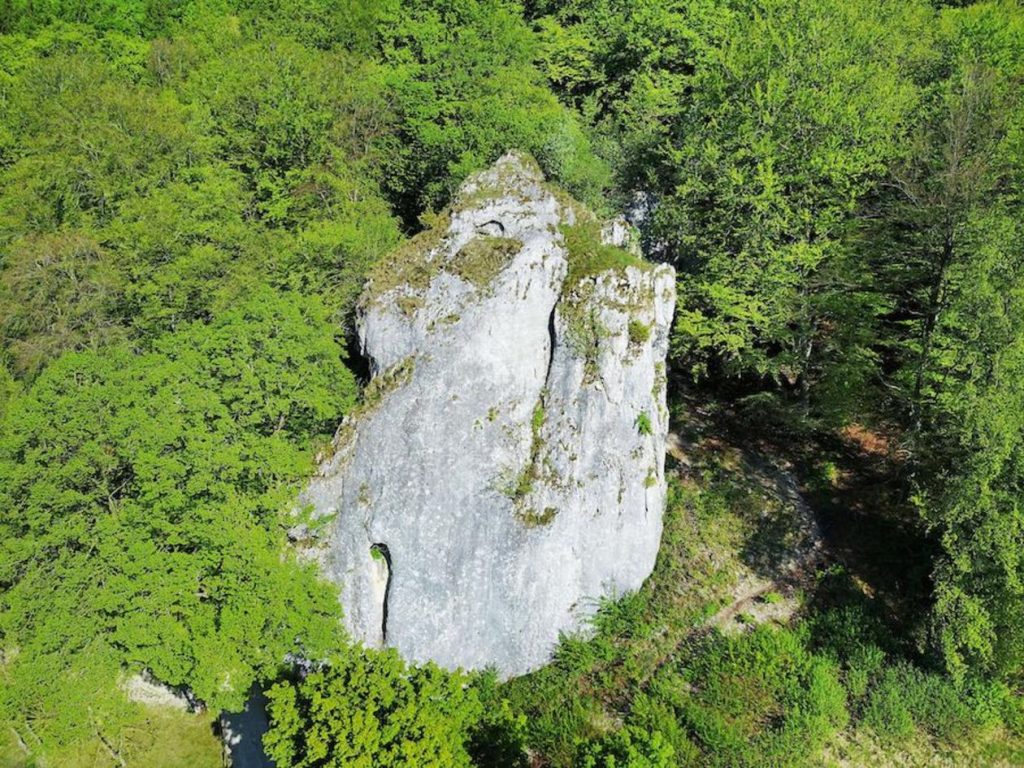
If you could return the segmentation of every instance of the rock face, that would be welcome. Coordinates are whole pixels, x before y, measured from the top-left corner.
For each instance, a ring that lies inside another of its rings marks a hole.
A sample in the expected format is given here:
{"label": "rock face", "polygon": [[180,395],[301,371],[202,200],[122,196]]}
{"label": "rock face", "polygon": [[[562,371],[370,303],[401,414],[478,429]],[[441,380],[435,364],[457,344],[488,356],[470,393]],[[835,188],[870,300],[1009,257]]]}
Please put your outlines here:
{"label": "rock face", "polygon": [[153,678],[148,672],[135,674],[122,680],[120,686],[129,701],[156,707],[162,707],[185,712],[192,708],[192,703],[187,695],[180,691],[163,684]]}
{"label": "rock face", "polygon": [[415,238],[375,273],[364,297],[359,323],[360,340],[373,375],[362,406],[339,428],[333,456],[324,462],[302,499],[316,537],[311,546],[326,576],[340,585],[346,624],[354,638],[370,646],[395,646],[407,659],[469,669],[494,665],[503,676],[522,674],[547,662],[561,632],[576,630],[602,597],[637,589],[652,570],[659,544],[665,498],[664,455],[667,426],[664,361],[675,298],[674,270],[649,264],[624,249],[601,244],[627,245],[631,230],[620,221],[603,227],[584,208],[548,186],[532,160],[512,154],[464,183],[450,212],[431,230]]}

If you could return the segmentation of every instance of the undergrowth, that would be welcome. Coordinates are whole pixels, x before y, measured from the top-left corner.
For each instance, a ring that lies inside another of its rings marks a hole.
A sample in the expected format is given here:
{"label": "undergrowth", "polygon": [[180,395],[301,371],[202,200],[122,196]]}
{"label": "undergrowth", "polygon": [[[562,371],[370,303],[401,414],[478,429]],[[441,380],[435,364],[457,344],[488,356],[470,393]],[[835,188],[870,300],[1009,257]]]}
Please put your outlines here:
{"label": "undergrowth", "polygon": [[1020,702],[1007,687],[975,681],[960,690],[906,647],[889,639],[883,607],[875,604],[840,567],[824,570],[803,612],[787,625],[753,624],[727,635],[708,626],[707,619],[719,610],[744,567],[744,553],[764,550],[750,541],[763,534],[765,514],[786,519],[733,452],[721,451],[700,457],[686,476],[671,474],[662,545],[654,572],[640,591],[600,605],[589,634],[562,637],[552,665],[493,689],[494,705],[503,700],[526,722],[524,737],[537,765],[566,768],[570,766],[652,768],[720,766],[783,766],[832,765],[841,758],[848,765],[902,765],[908,745],[953,755],[951,765],[983,764],[983,756],[1004,759],[1024,745]]}

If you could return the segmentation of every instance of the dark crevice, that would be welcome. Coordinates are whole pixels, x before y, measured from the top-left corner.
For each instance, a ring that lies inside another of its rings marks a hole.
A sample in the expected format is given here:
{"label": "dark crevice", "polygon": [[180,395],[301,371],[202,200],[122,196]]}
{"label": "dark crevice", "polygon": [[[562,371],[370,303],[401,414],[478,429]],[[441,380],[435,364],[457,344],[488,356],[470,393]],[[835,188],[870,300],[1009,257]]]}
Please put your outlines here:
{"label": "dark crevice", "polygon": [[555,327],[555,320],[557,304],[552,309],[550,314],[548,323],[549,345],[549,356],[545,380],[546,385],[549,379],[553,363],[553,359],[555,351],[556,334]]}
{"label": "dark crevice", "polygon": [[353,332],[346,335],[345,343],[347,355],[345,362],[347,366],[353,373],[363,387],[369,382],[372,373],[370,361],[363,351],[357,334]]}
{"label": "dark crevice", "polygon": [[387,571],[387,577],[383,601],[382,610],[381,630],[382,634],[382,645],[386,645],[387,641],[388,606],[393,572],[391,555],[389,549],[386,544],[380,543],[371,544],[371,556],[378,558],[382,557],[385,563]]}
{"label": "dark crevice", "polygon": [[504,225],[500,221],[494,220],[490,220],[476,227],[477,234],[495,237],[504,237],[506,232]]}

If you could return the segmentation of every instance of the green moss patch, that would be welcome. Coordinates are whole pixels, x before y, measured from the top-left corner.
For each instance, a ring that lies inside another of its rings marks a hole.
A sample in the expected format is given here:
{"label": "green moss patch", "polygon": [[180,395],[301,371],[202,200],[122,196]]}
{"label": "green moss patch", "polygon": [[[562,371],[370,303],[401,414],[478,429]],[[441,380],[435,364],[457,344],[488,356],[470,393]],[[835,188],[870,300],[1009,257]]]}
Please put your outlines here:
{"label": "green moss patch", "polygon": [[401,288],[406,290],[396,301],[397,307],[409,317],[424,306],[423,294],[435,276],[442,270],[458,276],[479,288],[488,285],[522,247],[522,242],[514,239],[482,235],[476,236],[448,260],[428,258],[442,246],[450,224],[450,213],[446,211],[434,219],[432,227],[412,238],[375,266],[371,272],[363,301],[373,301],[391,291]]}
{"label": "green moss patch", "polygon": [[624,270],[628,267],[633,266],[644,269],[651,269],[651,264],[621,248],[603,243],[601,239],[601,223],[596,220],[577,220],[576,225],[560,227],[568,254],[569,267],[566,284],[569,288],[576,286],[584,278],[608,271]]}
{"label": "green moss patch", "polygon": [[[457,196],[452,205],[453,212],[459,212],[475,208],[490,200],[501,198],[516,198],[525,199],[522,189],[517,189],[522,175],[511,165],[504,165],[490,171],[486,179],[477,178],[473,187]],[[546,188],[553,191],[543,180],[545,175],[536,160],[527,153],[518,152],[517,157],[526,174],[534,178]]]}
{"label": "green moss patch", "polygon": [[385,396],[410,380],[415,366],[415,359],[411,356],[406,358],[372,379],[365,389],[362,403],[358,409],[360,415],[377,407]]}
{"label": "green moss patch", "polygon": [[400,286],[407,287],[413,292],[426,290],[439,267],[428,258],[431,253],[441,246],[448,231],[450,220],[449,214],[445,212],[426,222],[429,227],[404,243],[388,256],[380,260],[370,272],[364,297],[371,301]]}
{"label": "green moss patch", "polygon": [[528,528],[532,528],[546,525],[551,523],[557,515],[558,510],[553,507],[545,507],[543,511],[531,510],[520,512],[519,517],[520,521]]}
{"label": "green moss patch", "polygon": [[545,444],[542,433],[546,418],[545,400],[546,392],[542,394],[531,416],[531,443],[529,457],[521,470],[507,477],[501,488],[502,492],[513,501],[517,518],[524,526],[531,528],[549,524],[557,514],[558,510],[553,507],[545,507],[542,512],[527,506],[527,498],[534,490],[536,482],[541,479],[546,468],[550,473],[551,467],[541,460],[541,453]]}
{"label": "green moss patch", "polygon": [[628,326],[628,334],[630,343],[638,346],[644,344],[649,340],[651,333],[651,326],[646,324],[639,320],[634,319],[629,321]]}
{"label": "green moss patch", "polygon": [[456,253],[444,266],[446,270],[471,283],[479,288],[488,285],[509,262],[515,254],[521,250],[523,245],[520,240],[493,236],[479,235],[471,240]]}
{"label": "green moss patch", "polygon": [[[621,248],[601,243],[601,223],[595,219],[577,220],[576,225],[560,227],[568,257],[568,272],[560,311],[566,322],[568,342],[576,353],[585,360],[585,382],[596,377],[600,341],[611,333],[600,320],[600,305],[595,301],[596,281],[589,279],[606,272],[621,272],[631,266],[646,270],[652,269],[653,265]],[[635,346],[649,339],[650,327],[636,319],[629,323],[630,340]],[[636,296],[628,302],[608,299],[605,303],[627,312],[635,309],[644,297]]]}
{"label": "green moss patch", "polygon": [[592,284],[585,287],[580,287],[559,304],[559,310],[566,323],[566,338],[574,353],[584,360],[584,384],[595,380],[598,374],[599,353],[601,340],[610,336],[610,330],[601,323],[599,311],[593,300],[595,289]]}

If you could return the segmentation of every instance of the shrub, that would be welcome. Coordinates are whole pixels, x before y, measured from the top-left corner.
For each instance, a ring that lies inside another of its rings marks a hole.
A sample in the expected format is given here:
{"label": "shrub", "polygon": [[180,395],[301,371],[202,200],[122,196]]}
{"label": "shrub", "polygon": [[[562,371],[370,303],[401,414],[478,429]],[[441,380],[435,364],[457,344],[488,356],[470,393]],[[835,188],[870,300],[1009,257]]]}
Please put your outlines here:
{"label": "shrub", "polygon": [[650,416],[645,412],[641,412],[636,419],[636,427],[640,435],[649,435],[653,432]]}
{"label": "shrub", "polygon": [[674,752],[675,766],[700,766],[701,754],[699,748],[695,745],[678,719],[675,709],[658,695],[640,694],[633,703],[632,710],[629,722],[650,733],[659,733],[667,744],[671,746]]}
{"label": "shrub", "polygon": [[492,670],[479,675],[475,684],[483,709],[483,717],[472,730],[468,748],[474,765],[483,768],[525,768],[527,755],[526,751],[527,719],[524,715],[514,713],[509,701],[500,691],[496,674]]}
{"label": "shrub", "polygon": [[875,689],[868,700],[863,713],[863,721],[882,739],[892,741],[904,740],[913,734],[915,724],[907,702],[898,687],[898,683],[891,676],[887,676],[882,685]]}
{"label": "shrub", "polygon": [[795,632],[762,626],[746,634],[735,636],[716,635],[683,672],[678,707],[683,722],[703,746],[708,765],[755,766],[770,764],[800,764],[848,721],[845,693],[839,681],[838,669],[832,661],[811,654]]}
{"label": "shrub", "polygon": [[470,728],[480,720],[483,711],[477,693],[461,674],[451,674],[430,663],[419,667],[407,667],[393,649],[382,652],[354,648],[332,659],[329,664],[309,674],[304,680],[278,682],[267,692],[270,729],[264,737],[266,753],[279,765],[300,768],[327,765],[344,765],[350,768],[382,768],[414,765],[424,768],[468,768],[472,764],[467,749]]}
{"label": "shrub", "polygon": [[[580,644],[575,647],[575,663],[571,653],[564,656],[560,653],[556,662],[529,675],[513,679],[501,687],[500,694],[509,698],[514,711],[523,713],[526,717],[527,742],[533,752],[545,755],[552,766],[571,766],[575,758],[580,734],[592,732],[590,724],[601,717],[601,703],[596,700],[591,688],[580,684],[583,674],[578,667],[592,662],[588,658],[589,651]],[[566,645],[564,640],[560,650]]]}
{"label": "shrub", "polygon": [[884,740],[899,741],[908,737],[919,727],[938,739],[958,743],[980,728],[997,725],[1001,722],[1010,696],[1005,687],[994,683],[972,680],[962,689],[958,689],[949,678],[923,670],[906,661],[901,661],[885,670],[876,686],[871,690],[863,712],[863,721]]}
{"label": "shrub", "polygon": [[867,644],[857,649],[846,662],[845,681],[848,693],[853,697],[858,698],[865,696],[873,679],[881,670],[885,662],[885,653],[875,645]]}
{"label": "shrub", "polygon": [[632,726],[627,726],[600,740],[581,743],[576,764],[582,768],[674,768],[674,750],[660,732],[647,730]]}
{"label": "shrub", "polygon": [[879,628],[877,620],[860,605],[847,605],[841,608],[829,610],[815,616],[808,622],[808,630],[813,640],[813,647],[833,657],[842,664],[848,693],[857,700],[864,697],[875,678],[881,671],[886,659],[886,653],[879,645]]}

